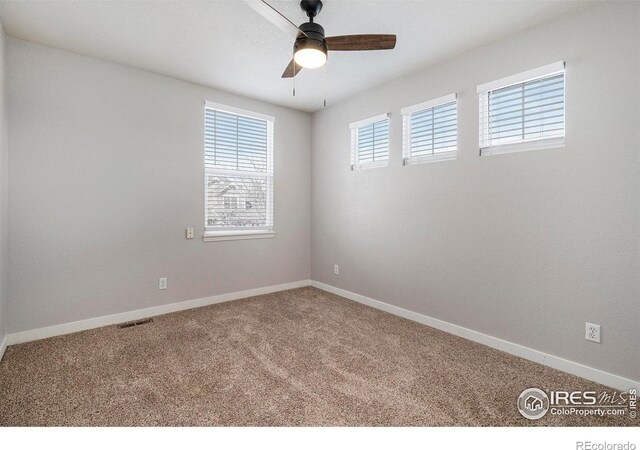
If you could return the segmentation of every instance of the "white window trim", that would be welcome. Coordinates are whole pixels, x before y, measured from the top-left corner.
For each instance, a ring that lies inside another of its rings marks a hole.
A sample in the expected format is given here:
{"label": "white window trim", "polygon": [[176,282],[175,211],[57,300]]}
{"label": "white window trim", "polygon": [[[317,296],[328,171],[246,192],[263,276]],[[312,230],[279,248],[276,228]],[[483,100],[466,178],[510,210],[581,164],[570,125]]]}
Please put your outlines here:
{"label": "white window trim", "polygon": [[508,153],[514,153],[535,150],[561,148],[565,146],[565,137],[550,137],[550,138],[526,140],[515,143],[500,144],[485,148],[481,148],[481,156],[490,155],[496,155]]}
{"label": "white window trim", "polygon": [[268,115],[238,108],[222,104],[209,101],[205,101],[205,107],[210,109],[214,109],[225,112],[237,115],[273,122],[275,122],[275,117]]}
{"label": "white window trim", "polygon": [[[241,176],[259,177],[263,175],[268,182],[274,183],[275,174],[274,171],[274,157],[275,151],[274,147],[275,117],[268,115],[205,100],[204,104],[205,108],[213,109],[237,115],[249,117],[264,120],[271,123],[271,142],[267,144],[272,147],[267,151],[271,158],[267,163],[272,169],[271,173],[266,173],[246,172],[219,169],[214,172],[221,174],[226,174],[230,176]],[[276,234],[275,231],[275,217],[274,206],[267,202],[267,215],[272,217],[272,223],[270,227],[258,227],[254,230],[250,229],[235,229],[215,231],[205,229],[203,235],[203,242],[210,242],[236,240],[274,238]],[[206,199],[207,193],[205,187],[204,194],[204,206],[203,211],[206,211]],[[205,180],[208,172],[203,164]],[[275,191],[272,185],[271,190],[275,197]]]}
{"label": "white window trim", "polygon": [[485,93],[489,91],[504,88],[513,85],[523,83],[542,77],[553,75],[565,71],[565,61],[560,61],[555,63],[550,64],[506,77],[477,86],[477,93]]}
{"label": "white window trim", "polygon": [[382,113],[384,114],[380,114],[364,119],[352,123],[348,126],[352,129],[358,128],[387,119],[390,117],[390,113]]}
{"label": "white window trim", "polygon": [[253,231],[249,230],[247,231],[209,232],[205,232],[203,239],[204,242],[226,241],[235,240],[255,239],[274,238],[277,234],[272,231]]}
{"label": "white window trim", "polygon": [[412,113],[439,106],[448,103],[452,102],[457,100],[457,93],[453,93],[441,97],[423,102],[410,106],[401,109],[401,115],[408,115]]}
{"label": "white window trim", "polygon": [[403,166],[427,163],[432,163],[442,161],[457,160],[457,150],[450,150],[452,151],[442,152],[430,155],[426,155],[415,157],[403,157]]}
{"label": "white window trim", "polygon": [[[502,144],[490,145],[484,140],[488,133],[489,119],[486,104],[488,101],[488,92],[500,89],[534,80],[540,78],[554,75],[565,72],[566,65],[564,61],[559,61],[550,64],[516,74],[483,84],[477,87],[477,91],[479,99],[479,142],[480,156],[489,155],[494,155],[542,149],[562,148],[565,144],[565,136],[552,136],[544,138],[538,138]],[[563,103],[564,107],[564,113],[566,116],[566,86],[565,86]],[[566,119],[564,122],[566,128]]]}
{"label": "white window trim", "polygon": [[409,165],[444,161],[457,159],[457,142],[458,138],[456,125],[456,147],[449,151],[414,157],[411,156],[410,127],[410,114],[443,105],[452,102],[456,102],[456,117],[457,115],[457,93],[453,93],[434,99],[423,102],[410,106],[401,109],[401,113],[403,118],[403,165]]}
{"label": "white window trim", "polygon": [[[349,127],[350,129],[351,162],[351,170],[354,171],[373,168],[384,167],[388,166],[389,159],[370,162],[360,163],[358,162],[357,149],[357,132],[358,128],[374,123],[389,119],[391,113],[385,113],[350,123]],[[388,152],[390,152],[390,141],[389,144]]]}

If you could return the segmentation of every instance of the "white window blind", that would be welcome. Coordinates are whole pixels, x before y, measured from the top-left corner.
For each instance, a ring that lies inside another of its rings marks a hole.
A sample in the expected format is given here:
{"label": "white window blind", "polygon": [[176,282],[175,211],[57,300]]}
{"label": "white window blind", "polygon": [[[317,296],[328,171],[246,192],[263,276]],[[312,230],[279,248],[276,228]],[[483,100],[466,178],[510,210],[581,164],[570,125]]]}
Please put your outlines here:
{"label": "white window blind", "polygon": [[389,114],[382,114],[350,124],[351,136],[351,166],[352,170],[356,170],[364,168],[384,166],[388,164],[389,152]]}
{"label": "white window blind", "polygon": [[457,109],[456,94],[452,94],[408,107],[402,109],[403,123],[403,160],[405,165],[416,163],[452,159],[456,159],[457,147]]}
{"label": "white window blind", "polygon": [[556,147],[564,145],[565,129],[565,83],[564,62],[559,62],[489,83],[478,87],[480,122],[480,155]]}
{"label": "white window blind", "polygon": [[273,232],[273,131],[274,121],[272,117],[207,102],[205,106],[204,142],[205,148],[205,228],[207,235],[225,234],[231,232]]}

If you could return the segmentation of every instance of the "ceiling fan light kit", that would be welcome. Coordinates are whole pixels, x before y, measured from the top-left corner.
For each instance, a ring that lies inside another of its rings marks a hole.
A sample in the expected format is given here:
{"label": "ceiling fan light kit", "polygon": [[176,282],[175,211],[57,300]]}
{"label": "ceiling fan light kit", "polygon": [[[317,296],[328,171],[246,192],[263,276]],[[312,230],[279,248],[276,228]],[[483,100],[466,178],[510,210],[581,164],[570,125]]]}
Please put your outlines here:
{"label": "ceiling fan light kit", "polygon": [[296,64],[308,69],[313,69],[321,67],[326,63],[328,49],[324,37],[324,31],[323,27],[311,21],[300,25],[299,29],[305,33],[298,36],[294,44],[294,59]]}

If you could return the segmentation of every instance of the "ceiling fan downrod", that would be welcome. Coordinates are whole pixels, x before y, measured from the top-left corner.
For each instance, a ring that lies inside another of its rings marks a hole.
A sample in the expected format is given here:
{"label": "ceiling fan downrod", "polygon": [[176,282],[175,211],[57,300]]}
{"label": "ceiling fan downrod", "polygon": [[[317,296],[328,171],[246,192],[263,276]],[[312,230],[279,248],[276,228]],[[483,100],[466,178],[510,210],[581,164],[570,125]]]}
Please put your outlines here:
{"label": "ceiling fan downrod", "polygon": [[310,23],[313,23],[314,19],[322,10],[323,4],[321,0],[303,0],[300,2],[300,6],[303,11],[305,11]]}

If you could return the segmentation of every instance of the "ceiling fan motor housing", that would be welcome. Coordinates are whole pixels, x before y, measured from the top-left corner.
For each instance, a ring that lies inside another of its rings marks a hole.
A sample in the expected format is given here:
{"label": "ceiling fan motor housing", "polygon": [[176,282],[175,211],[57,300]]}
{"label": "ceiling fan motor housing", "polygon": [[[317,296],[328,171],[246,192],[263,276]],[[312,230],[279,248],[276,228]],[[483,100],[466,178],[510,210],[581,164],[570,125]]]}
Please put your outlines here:
{"label": "ceiling fan motor housing", "polygon": [[325,35],[324,28],[316,23],[308,22],[300,25],[299,28],[307,35],[301,34],[297,38],[294,44],[294,53],[300,49],[313,48],[321,51],[327,54],[328,49],[324,39]]}

